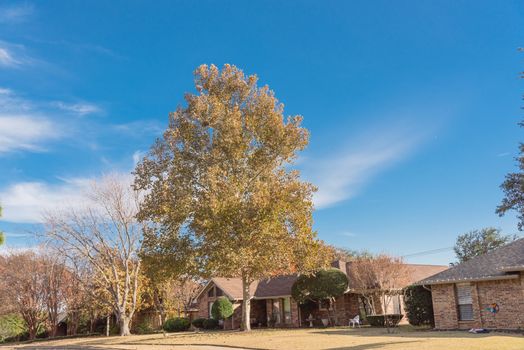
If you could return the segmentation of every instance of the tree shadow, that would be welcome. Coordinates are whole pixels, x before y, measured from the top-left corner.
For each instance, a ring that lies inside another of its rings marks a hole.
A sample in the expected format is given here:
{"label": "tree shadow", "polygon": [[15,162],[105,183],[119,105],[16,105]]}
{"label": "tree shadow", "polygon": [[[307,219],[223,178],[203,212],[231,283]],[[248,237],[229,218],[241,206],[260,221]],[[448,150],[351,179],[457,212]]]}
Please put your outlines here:
{"label": "tree shadow", "polygon": [[363,344],[358,345],[341,347],[332,348],[324,349],[327,350],[361,350],[376,349],[383,348],[387,346],[401,344],[415,343],[419,343],[421,341],[399,341],[397,342],[379,342],[375,343]]}
{"label": "tree shadow", "polygon": [[386,329],[378,328],[338,328],[334,329],[324,329],[311,333],[327,335],[344,335],[356,337],[381,337],[404,338],[469,338],[473,339],[478,338],[487,338],[495,336],[500,336],[522,338],[524,334],[516,332],[515,333],[511,332],[493,331],[489,333],[472,334],[465,330],[452,330],[448,331],[428,330],[414,330],[408,331],[400,329],[397,329],[390,333],[387,332]]}

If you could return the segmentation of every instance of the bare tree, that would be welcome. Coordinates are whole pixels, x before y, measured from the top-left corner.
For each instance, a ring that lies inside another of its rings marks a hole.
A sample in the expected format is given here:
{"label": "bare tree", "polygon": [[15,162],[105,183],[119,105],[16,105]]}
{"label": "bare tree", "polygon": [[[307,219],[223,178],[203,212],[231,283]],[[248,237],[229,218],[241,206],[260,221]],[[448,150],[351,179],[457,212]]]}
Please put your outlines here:
{"label": "bare tree", "polygon": [[46,300],[44,288],[45,284],[44,273],[45,268],[42,260],[34,251],[26,251],[22,252],[12,252],[3,258],[3,262],[0,268],[0,299],[2,303],[10,311],[18,313],[23,319],[26,324],[29,335],[29,339],[34,339],[39,329],[45,322],[47,318]]}
{"label": "bare tree", "polygon": [[406,285],[409,281],[409,267],[398,257],[394,257],[384,254],[373,257],[364,257],[358,258],[352,261],[349,271],[350,288],[362,295],[374,315],[377,311],[377,300],[380,304],[381,311],[384,315],[385,324],[389,332],[389,319],[386,315],[389,306],[394,298],[399,296]]}
{"label": "bare tree", "polygon": [[56,337],[60,314],[66,310],[65,296],[67,283],[69,282],[67,279],[69,272],[62,258],[58,255],[53,255],[48,252],[41,255],[41,263],[43,268],[41,272],[42,276],[42,290],[48,317],[47,319],[51,337]]}
{"label": "bare tree", "polygon": [[139,194],[115,175],[104,177],[100,182],[93,184],[91,191],[86,198],[86,206],[84,210],[64,210],[46,215],[46,232],[50,243],[76,264],[84,264],[89,271],[93,273],[92,279],[106,291],[109,297],[105,302],[110,306],[116,317],[119,325],[121,336],[126,336],[130,334],[130,322],[137,307],[139,290],[140,260],[138,256],[141,247],[142,225],[135,219],[139,204]]}

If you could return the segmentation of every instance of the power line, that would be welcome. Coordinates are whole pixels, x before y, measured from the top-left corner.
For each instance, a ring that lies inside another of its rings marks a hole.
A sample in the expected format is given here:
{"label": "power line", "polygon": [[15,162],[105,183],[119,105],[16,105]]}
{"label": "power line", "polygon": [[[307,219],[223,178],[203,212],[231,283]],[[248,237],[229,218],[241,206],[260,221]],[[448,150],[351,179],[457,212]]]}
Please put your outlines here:
{"label": "power line", "polygon": [[444,248],[440,248],[431,250],[423,251],[405,255],[402,256],[402,258],[412,257],[417,256],[421,256],[434,254],[446,251],[451,250],[454,248],[452,247],[446,247]]}

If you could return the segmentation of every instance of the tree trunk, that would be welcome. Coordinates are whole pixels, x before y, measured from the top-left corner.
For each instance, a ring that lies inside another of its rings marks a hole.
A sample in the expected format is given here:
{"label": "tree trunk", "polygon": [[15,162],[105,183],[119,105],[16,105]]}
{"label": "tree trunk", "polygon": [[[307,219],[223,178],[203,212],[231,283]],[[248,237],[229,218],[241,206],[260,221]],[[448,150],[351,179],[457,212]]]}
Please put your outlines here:
{"label": "tree trunk", "polygon": [[250,286],[250,282],[247,276],[243,274],[242,279],[243,296],[242,311],[242,318],[241,329],[244,331],[251,331],[250,320],[250,302],[251,297],[249,288]]}
{"label": "tree trunk", "polygon": [[131,319],[127,316],[121,315],[119,318],[119,324],[120,332],[120,336],[127,336],[131,335],[130,328],[130,323]]}
{"label": "tree trunk", "polygon": [[106,336],[109,337],[110,333],[110,315],[106,316]]}

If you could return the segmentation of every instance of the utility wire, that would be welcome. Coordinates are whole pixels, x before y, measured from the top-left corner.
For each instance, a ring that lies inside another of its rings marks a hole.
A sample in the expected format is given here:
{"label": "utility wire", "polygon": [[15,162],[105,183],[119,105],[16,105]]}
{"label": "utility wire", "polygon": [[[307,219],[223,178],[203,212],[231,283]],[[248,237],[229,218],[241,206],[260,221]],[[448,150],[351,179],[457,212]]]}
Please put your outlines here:
{"label": "utility wire", "polygon": [[446,251],[451,250],[454,248],[452,247],[444,247],[446,248],[441,248],[430,250],[418,252],[410,254],[404,255],[401,257],[404,258],[418,256],[422,256],[434,254]]}

